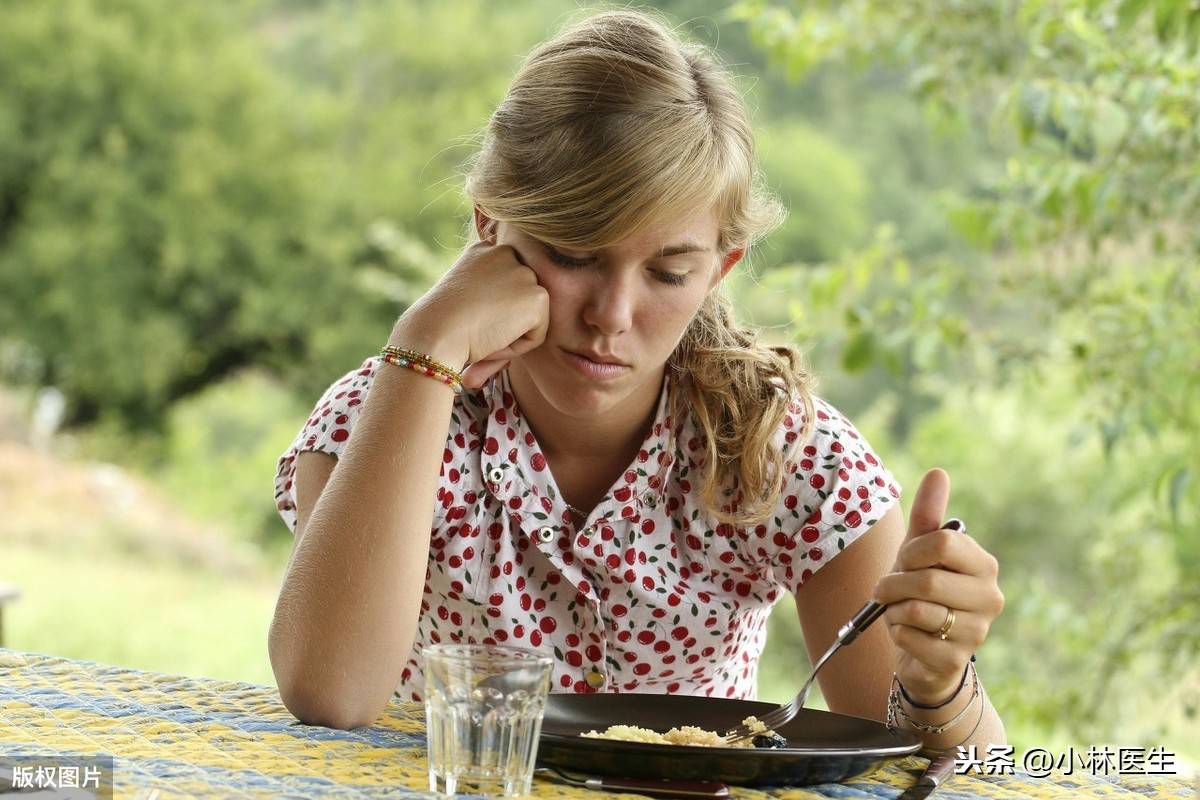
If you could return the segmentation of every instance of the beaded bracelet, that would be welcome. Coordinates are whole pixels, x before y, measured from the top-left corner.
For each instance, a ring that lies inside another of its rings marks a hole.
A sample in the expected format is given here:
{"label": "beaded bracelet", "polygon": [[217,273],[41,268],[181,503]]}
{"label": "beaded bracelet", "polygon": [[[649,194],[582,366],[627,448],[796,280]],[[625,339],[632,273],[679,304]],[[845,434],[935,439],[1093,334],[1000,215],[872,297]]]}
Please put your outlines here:
{"label": "beaded bracelet", "polygon": [[381,349],[381,354],[389,354],[417,363],[422,363],[440,372],[457,378],[461,378],[460,372],[426,354],[413,350],[392,345],[386,345]]}
{"label": "beaded bracelet", "polygon": [[383,348],[380,353],[382,360],[390,364],[414,370],[429,377],[433,377],[448,385],[457,394],[462,394],[463,389],[461,373],[425,354],[412,350],[388,345]]}
{"label": "beaded bracelet", "polygon": [[461,394],[463,390],[461,382],[450,373],[446,372],[442,369],[423,362],[414,361],[406,358],[399,357],[389,353],[381,353],[382,360],[396,366],[408,368],[427,376],[436,378],[447,385],[457,394]]}
{"label": "beaded bracelet", "polygon": [[458,382],[462,381],[462,373],[426,354],[413,350],[392,345],[387,345],[381,349],[381,356],[390,356],[399,361],[407,362],[406,366],[422,367]]}

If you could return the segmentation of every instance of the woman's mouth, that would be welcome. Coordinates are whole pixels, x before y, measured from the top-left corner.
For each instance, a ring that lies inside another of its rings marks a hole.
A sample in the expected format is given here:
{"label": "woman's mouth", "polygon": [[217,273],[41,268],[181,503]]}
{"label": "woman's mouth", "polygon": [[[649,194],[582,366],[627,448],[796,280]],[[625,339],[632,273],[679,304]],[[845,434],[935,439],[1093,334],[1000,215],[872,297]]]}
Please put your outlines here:
{"label": "woman's mouth", "polygon": [[627,365],[617,364],[601,363],[567,350],[560,350],[564,355],[566,361],[582,374],[587,377],[600,380],[607,380],[617,378],[632,368]]}

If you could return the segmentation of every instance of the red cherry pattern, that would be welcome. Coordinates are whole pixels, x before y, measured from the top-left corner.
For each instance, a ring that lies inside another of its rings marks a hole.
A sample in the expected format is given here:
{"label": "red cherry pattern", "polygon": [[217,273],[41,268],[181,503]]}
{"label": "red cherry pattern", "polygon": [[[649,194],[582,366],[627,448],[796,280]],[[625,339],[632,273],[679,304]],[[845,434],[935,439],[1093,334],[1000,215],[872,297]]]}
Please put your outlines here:
{"label": "red cherry pattern", "polygon": [[[766,617],[785,592],[799,592],[810,576],[873,525],[900,495],[899,486],[852,424],[822,398],[814,398],[815,430],[805,443],[793,445],[805,421],[801,403],[793,402],[773,444],[786,452],[782,496],[768,521],[750,527],[716,523],[699,504],[704,435],[690,418],[675,424],[668,412],[669,379],[665,379],[655,419],[636,457],[584,523],[576,526],[558,495],[551,469],[511,393],[505,370],[482,388],[456,396],[443,453],[416,641],[396,689],[401,697],[422,700],[421,648],[431,642],[507,644],[542,650],[556,657],[551,690],[673,693],[754,699],[758,660],[766,643]],[[290,529],[295,531],[294,463],[300,450],[342,453],[381,361],[372,357],[327,390],[279,462],[275,482],[277,510]],[[725,486],[726,510],[735,510],[743,494]]]}

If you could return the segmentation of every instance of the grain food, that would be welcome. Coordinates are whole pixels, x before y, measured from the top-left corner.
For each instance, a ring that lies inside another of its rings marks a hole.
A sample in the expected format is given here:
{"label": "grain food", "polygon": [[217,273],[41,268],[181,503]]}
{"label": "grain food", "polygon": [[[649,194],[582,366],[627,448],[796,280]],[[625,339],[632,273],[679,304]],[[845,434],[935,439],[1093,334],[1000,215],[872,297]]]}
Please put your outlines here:
{"label": "grain food", "polygon": [[580,734],[585,737],[648,743],[716,747],[752,748],[757,747],[778,747],[786,745],[786,741],[773,731],[767,730],[765,725],[753,715],[743,719],[743,723],[756,733],[755,737],[728,746],[720,734],[694,726],[685,726],[675,727],[662,734],[646,728],[627,725],[613,725],[601,732],[593,730]]}

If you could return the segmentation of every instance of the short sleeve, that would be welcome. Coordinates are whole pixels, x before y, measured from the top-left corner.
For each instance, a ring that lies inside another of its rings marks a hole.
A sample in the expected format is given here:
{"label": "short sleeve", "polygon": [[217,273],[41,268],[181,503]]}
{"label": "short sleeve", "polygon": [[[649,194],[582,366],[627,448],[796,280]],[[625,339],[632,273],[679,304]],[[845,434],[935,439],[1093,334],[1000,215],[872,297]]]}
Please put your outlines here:
{"label": "short sleeve", "polygon": [[295,534],[297,520],[294,487],[297,455],[304,451],[324,452],[339,458],[361,411],[367,394],[380,362],[376,356],[363,362],[361,366],[340,379],[327,389],[291,444],[278,460],[275,481],[275,499],[277,509],[288,528]]}
{"label": "short sleeve", "polygon": [[[900,497],[900,486],[856,428],[834,407],[819,397],[813,397],[813,406],[816,418],[812,433],[804,445],[791,451],[780,502],[775,511],[773,536],[768,537],[767,550],[771,570],[777,582],[794,593],[816,572],[856,539],[871,528]],[[793,439],[806,420],[797,412],[785,421],[785,436]]]}

